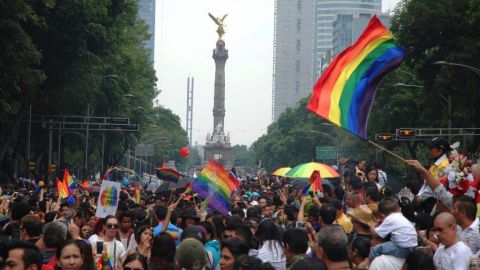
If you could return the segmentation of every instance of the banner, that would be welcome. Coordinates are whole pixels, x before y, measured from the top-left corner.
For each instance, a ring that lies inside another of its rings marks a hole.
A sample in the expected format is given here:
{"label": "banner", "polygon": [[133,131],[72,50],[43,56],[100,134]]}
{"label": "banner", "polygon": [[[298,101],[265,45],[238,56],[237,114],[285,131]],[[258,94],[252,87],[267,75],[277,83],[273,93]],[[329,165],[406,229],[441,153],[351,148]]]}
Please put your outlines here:
{"label": "banner", "polygon": [[97,203],[97,207],[95,216],[97,217],[104,218],[109,215],[115,215],[117,208],[119,200],[119,194],[121,190],[121,185],[117,182],[103,180],[102,182],[98,200]]}

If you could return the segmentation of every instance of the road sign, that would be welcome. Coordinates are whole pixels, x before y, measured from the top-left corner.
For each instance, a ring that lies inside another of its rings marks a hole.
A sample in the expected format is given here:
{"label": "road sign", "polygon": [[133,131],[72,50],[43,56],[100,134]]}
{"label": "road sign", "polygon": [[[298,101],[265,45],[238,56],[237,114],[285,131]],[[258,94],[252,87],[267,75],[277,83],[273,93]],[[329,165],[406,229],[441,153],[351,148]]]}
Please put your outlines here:
{"label": "road sign", "polygon": [[316,159],[319,160],[336,160],[337,158],[337,151],[336,147],[332,146],[317,146],[316,149]]}
{"label": "road sign", "polygon": [[135,156],[139,156],[148,157],[154,156],[154,148],[152,144],[146,144],[140,143],[142,144],[138,144],[135,148]]}

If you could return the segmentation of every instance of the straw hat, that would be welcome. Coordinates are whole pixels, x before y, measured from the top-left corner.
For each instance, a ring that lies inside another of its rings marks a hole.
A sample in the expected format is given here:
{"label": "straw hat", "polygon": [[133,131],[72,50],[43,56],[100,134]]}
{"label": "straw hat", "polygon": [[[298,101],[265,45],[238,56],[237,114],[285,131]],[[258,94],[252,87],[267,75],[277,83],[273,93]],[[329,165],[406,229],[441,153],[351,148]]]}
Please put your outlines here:
{"label": "straw hat", "polygon": [[360,223],[368,226],[371,225],[375,226],[376,224],[375,220],[374,219],[372,211],[368,206],[365,205],[361,205],[347,212],[347,214],[351,219]]}

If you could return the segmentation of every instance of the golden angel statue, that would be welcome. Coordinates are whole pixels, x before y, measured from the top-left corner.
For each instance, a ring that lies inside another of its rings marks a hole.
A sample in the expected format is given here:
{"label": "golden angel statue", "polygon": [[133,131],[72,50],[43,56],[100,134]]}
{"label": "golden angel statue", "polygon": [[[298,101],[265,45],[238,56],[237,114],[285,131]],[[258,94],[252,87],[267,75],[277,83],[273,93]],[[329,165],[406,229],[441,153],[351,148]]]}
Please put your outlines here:
{"label": "golden angel statue", "polygon": [[213,21],[218,25],[217,32],[219,36],[219,39],[220,41],[225,33],[224,26],[225,26],[224,21],[228,14],[226,14],[222,17],[216,17],[214,16],[210,13],[208,13],[208,14]]}

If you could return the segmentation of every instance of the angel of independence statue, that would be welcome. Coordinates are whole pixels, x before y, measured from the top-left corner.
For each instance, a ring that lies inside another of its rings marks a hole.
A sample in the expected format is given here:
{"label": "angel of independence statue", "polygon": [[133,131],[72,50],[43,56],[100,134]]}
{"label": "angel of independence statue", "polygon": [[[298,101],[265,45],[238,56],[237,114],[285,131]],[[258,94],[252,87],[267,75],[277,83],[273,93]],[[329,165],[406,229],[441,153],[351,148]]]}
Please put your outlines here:
{"label": "angel of independence statue", "polygon": [[228,14],[226,14],[222,17],[216,17],[214,16],[210,13],[208,13],[208,14],[213,21],[218,25],[217,32],[216,30],[217,34],[218,32],[219,38],[217,39],[222,40],[222,38],[225,33],[224,25],[225,27],[224,21]]}

